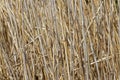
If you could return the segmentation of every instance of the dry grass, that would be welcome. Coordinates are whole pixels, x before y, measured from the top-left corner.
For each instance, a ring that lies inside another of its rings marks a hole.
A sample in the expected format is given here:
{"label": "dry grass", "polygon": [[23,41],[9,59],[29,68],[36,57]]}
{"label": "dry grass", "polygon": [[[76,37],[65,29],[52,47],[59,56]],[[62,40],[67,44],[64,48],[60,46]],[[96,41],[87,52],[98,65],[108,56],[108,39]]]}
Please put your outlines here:
{"label": "dry grass", "polygon": [[0,3],[0,80],[120,80],[120,4],[119,0],[1,0]]}

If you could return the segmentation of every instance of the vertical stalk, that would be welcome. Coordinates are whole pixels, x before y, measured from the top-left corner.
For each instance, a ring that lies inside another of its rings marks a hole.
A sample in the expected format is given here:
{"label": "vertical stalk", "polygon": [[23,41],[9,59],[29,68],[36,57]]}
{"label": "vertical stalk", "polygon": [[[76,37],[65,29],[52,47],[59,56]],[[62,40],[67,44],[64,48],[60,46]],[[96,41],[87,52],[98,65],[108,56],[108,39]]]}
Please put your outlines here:
{"label": "vertical stalk", "polygon": [[82,0],[80,0],[80,9],[82,20],[82,35],[84,40],[83,43],[84,57],[84,63],[85,67],[84,65],[85,71],[85,80],[89,80],[89,61],[88,56],[87,45],[85,33],[85,25],[84,14],[83,9]]}

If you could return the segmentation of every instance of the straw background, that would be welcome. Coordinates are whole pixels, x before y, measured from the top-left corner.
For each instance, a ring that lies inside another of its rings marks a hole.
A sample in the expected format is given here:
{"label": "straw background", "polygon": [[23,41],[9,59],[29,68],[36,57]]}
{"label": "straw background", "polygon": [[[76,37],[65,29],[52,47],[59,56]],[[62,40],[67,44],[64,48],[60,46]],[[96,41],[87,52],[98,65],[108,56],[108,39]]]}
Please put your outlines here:
{"label": "straw background", "polygon": [[0,80],[120,80],[120,0],[0,0]]}

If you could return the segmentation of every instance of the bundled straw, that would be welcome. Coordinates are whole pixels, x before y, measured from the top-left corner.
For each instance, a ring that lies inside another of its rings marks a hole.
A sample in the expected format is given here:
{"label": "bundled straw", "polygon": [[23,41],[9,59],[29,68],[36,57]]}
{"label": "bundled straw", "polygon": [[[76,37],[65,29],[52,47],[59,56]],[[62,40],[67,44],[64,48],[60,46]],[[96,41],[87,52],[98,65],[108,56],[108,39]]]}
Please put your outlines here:
{"label": "bundled straw", "polygon": [[1,0],[0,3],[0,80],[120,80],[120,0]]}

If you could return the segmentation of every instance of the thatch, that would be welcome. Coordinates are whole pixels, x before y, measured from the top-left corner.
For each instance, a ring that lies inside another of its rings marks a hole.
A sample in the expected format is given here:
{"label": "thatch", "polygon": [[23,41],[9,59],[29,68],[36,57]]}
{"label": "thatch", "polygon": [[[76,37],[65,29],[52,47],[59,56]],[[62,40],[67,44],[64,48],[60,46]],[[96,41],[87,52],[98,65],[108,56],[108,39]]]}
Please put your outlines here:
{"label": "thatch", "polygon": [[1,0],[0,3],[0,80],[120,80],[120,0]]}

